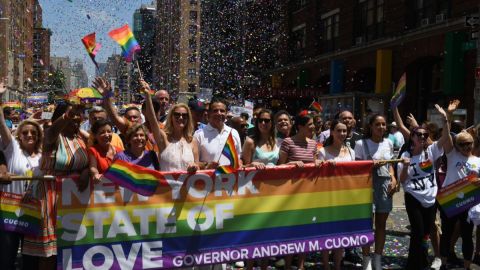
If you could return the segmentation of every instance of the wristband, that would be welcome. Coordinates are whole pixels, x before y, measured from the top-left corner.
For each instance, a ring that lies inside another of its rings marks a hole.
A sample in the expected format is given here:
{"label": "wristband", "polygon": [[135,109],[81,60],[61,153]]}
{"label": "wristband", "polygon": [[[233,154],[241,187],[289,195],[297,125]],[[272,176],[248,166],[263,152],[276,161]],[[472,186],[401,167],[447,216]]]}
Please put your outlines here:
{"label": "wristband", "polygon": [[109,91],[104,98],[104,99],[111,98],[115,95],[114,94],[113,91]]}

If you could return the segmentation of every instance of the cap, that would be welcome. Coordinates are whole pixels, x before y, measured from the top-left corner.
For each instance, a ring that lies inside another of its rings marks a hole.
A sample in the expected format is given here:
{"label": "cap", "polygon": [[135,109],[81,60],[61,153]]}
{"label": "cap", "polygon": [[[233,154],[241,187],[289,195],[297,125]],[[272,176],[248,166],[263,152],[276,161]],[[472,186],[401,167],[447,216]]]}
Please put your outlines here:
{"label": "cap", "polygon": [[190,99],[188,103],[189,108],[193,111],[198,111],[198,112],[206,110],[205,109],[205,105],[202,101],[194,99]]}
{"label": "cap", "polygon": [[392,123],[388,126],[393,127],[397,127],[397,125],[395,121],[391,122]]}

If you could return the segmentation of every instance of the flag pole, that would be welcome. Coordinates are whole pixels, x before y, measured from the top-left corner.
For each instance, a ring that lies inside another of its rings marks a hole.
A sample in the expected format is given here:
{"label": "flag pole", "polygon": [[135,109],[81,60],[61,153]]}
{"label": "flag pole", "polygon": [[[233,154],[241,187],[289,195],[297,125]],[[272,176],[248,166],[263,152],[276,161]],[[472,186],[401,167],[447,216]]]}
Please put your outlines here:
{"label": "flag pole", "polygon": [[138,59],[136,59],[135,54],[134,52],[133,56],[133,60],[135,63],[137,67],[140,79],[143,80],[143,76],[139,65]]}

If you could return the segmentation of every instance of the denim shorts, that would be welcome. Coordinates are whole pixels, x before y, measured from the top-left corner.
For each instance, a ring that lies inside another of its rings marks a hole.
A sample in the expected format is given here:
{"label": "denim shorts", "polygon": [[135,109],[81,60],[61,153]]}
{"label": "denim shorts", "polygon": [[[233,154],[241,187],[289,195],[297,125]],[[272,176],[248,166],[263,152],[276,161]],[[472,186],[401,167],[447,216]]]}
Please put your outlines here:
{"label": "denim shorts", "polygon": [[388,195],[388,188],[391,181],[391,177],[385,177],[373,176],[373,211],[376,213],[390,213],[392,210],[393,204],[392,200],[392,196]]}

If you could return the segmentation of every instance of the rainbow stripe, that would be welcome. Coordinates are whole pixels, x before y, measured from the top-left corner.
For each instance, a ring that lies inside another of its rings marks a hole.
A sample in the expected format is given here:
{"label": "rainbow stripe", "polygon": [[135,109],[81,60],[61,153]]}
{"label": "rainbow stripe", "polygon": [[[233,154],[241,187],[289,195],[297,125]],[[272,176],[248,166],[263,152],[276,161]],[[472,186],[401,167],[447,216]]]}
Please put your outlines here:
{"label": "rainbow stripe", "polygon": [[96,42],[96,32],[89,34],[82,38],[82,42],[84,45],[91,59],[97,68],[98,70],[98,65],[95,59],[95,57],[98,51],[101,47],[101,44],[97,43]]}
{"label": "rainbow stripe", "polygon": [[23,196],[17,194],[6,192],[0,192],[0,230],[15,232],[27,235],[35,236],[39,234],[40,230],[41,210],[39,200],[32,199],[27,203],[22,203]]}
{"label": "rainbow stripe", "polygon": [[239,166],[239,160],[237,152],[235,146],[235,144],[232,133],[230,132],[225,143],[224,147],[222,151],[222,155],[226,156],[230,161],[230,165],[224,166],[218,166],[215,172],[216,175],[223,174],[234,173]]}
{"label": "rainbow stripe", "polygon": [[452,217],[466,211],[472,207],[480,202],[480,187],[472,182],[478,177],[476,174],[472,174],[467,177],[456,182],[441,189],[437,196],[437,200],[447,217]]}
{"label": "rainbow stripe", "polygon": [[398,83],[394,93],[391,99],[390,104],[391,108],[396,108],[402,102],[406,95],[406,73],[403,73]]}
{"label": "rainbow stripe", "polygon": [[127,24],[119,28],[115,29],[108,33],[108,35],[120,45],[122,49],[122,55],[126,60],[127,62],[131,62],[132,59],[135,52],[139,51],[141,49],[139,44],[135,38],[129,26]]}
{"label": "rainbow stripe", "polygon": [[424,172],[429,173],[432,171],[433,167],[433,165],[431,161],[430,160],[426,160],[428,161],[420,162],[419,165],[420,169]]}
{"label": "rainbow stripe", "polygon": [[158,171],[152,170],[144,167],[129,163],[125,161],[121,160],[116,160],[104,174],[103,176],[111,181],[116,184],[131,190],[139,194],[146,196],[152,196],[155,192],[159,184],[159,180],[162,176]]}
{"label": "rainbow stripe", "polygon": [[[189,175],[184,172],[162,172],[161,180],[166,181],[169,185],[160,185],[154,196],[148,197],[147,201],[134,198],[126,202],[121,200],[121,189],[109,194],[109,198],[115,198],[115,202],[95,204],[93,191],[87,205],[61,201],[70,197],[66,194],[59,194],[58,210],[59,220],[57,225],[59,264],[61,266],[63,250],[71,250],[72,267],[82,267],[82,258],[86,250],[96,246],[108,247],[119,246],[126,252],[139,243],[161,241],[163,267],[168,269],[181,266],[174,265],[175,257],[188,254],[197,256],[206,255],[195,264],[209,264],[206,253],[225,252],[242,249],[249,252],[248,258],[252,258],[253,250],[284,244],[305,244],[305,252],[311,252],[325,248],[330,250],[329,240],[342,238],[353,239],[359,236],[369,242],[373,240],[372,219],[372,191],[370,175],[372,163],[367,161],[349,162],[318,168],[308,164],[302,169],[285,166],[257,170],[250,168],[223,176],[217,176],[211,171],[200,171],[195,174]],[[78,221],[85,230],[82,239],[68,240],[61,236],[65,233],[75,234],[67,218],[74,217],[76,213],[80,213],[84,218]],[[117,221],[120,213],[122,221],[121,228],[132,227],[131,233],[124,232],[108,237],[107,233]],[[118,269],[120,261],[114,255],[112,269]],[[97,213],[102,214],[102,223],[97,223],[93,217]],[[141,260],[132,259],[136,267],[142,269]],[[231,190],[224,184],[235,178]],[[61,192],[73,190],[74,184],[70,187],[61,187]],[[366,243],[348,242],[348,246],[358,246]],[[225,257],[220,262],[234,261],[233,257]],[[318,241],[318,246],[309,245],[309,241]],[[151,214],[139,216],[140,211]],[[172,187],[178,187],[177,193],[172,191]],[[124,217],[130,217],[131,225]],[[194,209],[203,209],[193,213]],[[226,209],[222,214],[220,209]],[[245,183],[245,179],[252,180]]]}

